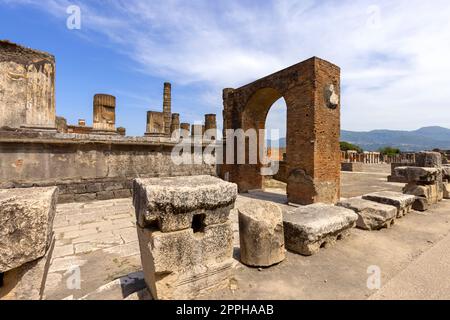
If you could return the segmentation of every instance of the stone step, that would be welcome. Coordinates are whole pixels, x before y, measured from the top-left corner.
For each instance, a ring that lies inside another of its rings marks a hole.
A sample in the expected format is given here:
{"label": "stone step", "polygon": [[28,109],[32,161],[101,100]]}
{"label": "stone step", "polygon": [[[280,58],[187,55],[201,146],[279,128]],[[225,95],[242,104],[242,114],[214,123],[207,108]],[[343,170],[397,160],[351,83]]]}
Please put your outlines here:
{"label": "stone step", "polygon": [[398,192],[388,191],[379,191],[381,192],[376,192],[364,195],[361,197],[364,199],[380,203],[395,206],[397,209],[397,219],[405,215],[411,211],[413,203],[416,199],[416,197],[412,195],[409,195]]}

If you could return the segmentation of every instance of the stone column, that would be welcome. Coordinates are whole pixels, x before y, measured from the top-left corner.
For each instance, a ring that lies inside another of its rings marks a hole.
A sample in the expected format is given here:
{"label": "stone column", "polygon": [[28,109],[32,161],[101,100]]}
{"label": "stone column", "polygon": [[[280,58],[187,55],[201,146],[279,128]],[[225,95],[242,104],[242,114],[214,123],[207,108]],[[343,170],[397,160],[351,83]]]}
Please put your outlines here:
{"label": "stone column", "polygon": [[163,100],[163,105],[164,121],[165,131],[166,135],[170,135],[172,133],[170,132],[171,126],[171,84],[167,82],[164,83]]}
{"label": "stone column", "polygon": [[95,94],[93,101],[93,130],[103,132],[116,132],[115,123],[115,117],[116,99],[114,96],[105,94]]}
{"label": "stone column", "polygon": [[6,41],[0,41],[0,127],[5,126],[13,128],[27,128],[32,129],[56,131],[55,92],[55,60],[53,55],[43,52],[31,49]]}
{"label": "stone column", "polygon": [[216,115],[214,114],[206,114],[205,117],[205,129],[208,134],[208,138],[215,140],[217,136],[217,130]]}
{"label": "stone column", "polygon": [[184,138],[188,138],[190,135],[190,129],[191,127],[189,123],[181,123],[180,126],[181,132],[181,136]]}
{"label": "stone column", "polygon": [[203,130],[203,125],[199,124],[192,124],[191,129],[191,136],[197,138],[202,138],[204,129]]}
{"label": "stone column", "polygon": [[163,112],[148,111],[147,114],[147,123],[145,136],[164,136],[165,134],[165,124],[164,120],[165,120]]}
{"label": "stone column", "polygon": [[178,136],[179,136],[180,122],[180,115],[177,113],[173,113],[171,117],[171,122],[170,133],[172,136],[175,131],[177,135]]}

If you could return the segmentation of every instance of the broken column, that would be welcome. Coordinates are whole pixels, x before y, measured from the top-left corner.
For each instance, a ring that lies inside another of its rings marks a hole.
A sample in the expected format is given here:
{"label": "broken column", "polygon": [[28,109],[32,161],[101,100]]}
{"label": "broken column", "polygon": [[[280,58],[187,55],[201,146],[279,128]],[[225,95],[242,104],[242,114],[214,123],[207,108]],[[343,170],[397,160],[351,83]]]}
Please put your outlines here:
{"label": "broken column", "polygon": [[399,192],[387,191],[379,191],[381,192],[376,192],[368,194],[362,196],[363,199],[372,201],[384,204],[395,206],[397,209],[397,219],[402,217],[411,211],[413,204],[415,200],[415,196],[411,195],[404,194]]}
{"label": "broken column", "polygon": [[232,267],[233,233],[229,219],[230,210],[234,207],[234,203],[237,196],[237,186],[233,184],[211,176],[192,176],[188,177],[179,177],[136,179],[133,186],[133,201],[136,212],[138,234],[143,268],[147,286],[155,299],[191,299],[215,289],[223,288],[228,285]]}
{"label": "broken column", "polygon": [[205,117],[205,132],[207,136],[207,139],[216,140],[217,134],[217,130],[216,115],[214,114],[206,114]]}
{"label": "broken column", "polygon": [[173,135],[175,131],[176,138],[177,137],[179,137],[180,123],[180,117],[178,113],[173,113],[171,119],[171,123],[170,134]]}
{"label": "broken column", "polygon": [[170,136],[171,132],[170,133],[171,125],[171,84],[167,82],[164,83],[163,100],[163,104],[164,124],[164,130],[166,135]]}
{"label": "broken column", "polygon": [[246,265],[258,267],[267,267],[279,263],[285,259],[284,235],[283,226],[283,216],[280,207],[273,203],[255,200],[238,207],[239,219],[240,255],[240,260]]}
{"label": "broken column", "polygon": [[353,211],[342,207],[318,203],[297,208],[293,211],[286,214],[283,219],[285,239],[285,245],[288,250],[304,255],[311,255],[317,253],[321,247],[328,247],[335,244],[337,240],[339,240],[349,235],[350,229],[354,227],[358,217]]}
{"label": "broken column", "polygon": [[359,197],[352,198],[346,199],[340,201],[338,205],[354,211],[358,215],[358,219],[356,222],[356,226],[361,229],[368,230],[377,230],[383,228],[388,228],[394,224],[395,219],[397,215],[397,208],[393,206],[379,203],[363,199]]}
{"label": "broken column", "polygon": [[181,123],[180,126],[181,132],[180,130],[182,138],[186,138],[190,137],[190,131],[191,127],[189,123]]}
{"label": "broken column", "polygon": [[27,128],[31,129],[56,131],[55,94],[55,60],[53,55],[43,52],[31,49],[6,41],[0,41],[0,127],[6,126],[13,128]]}
{"label": "broken column", "polygon": [[0,297],[7,299],[41,299],[51,256],[51,249],[54,242],[53,227],[53,220],[56,212],[57,192],[57,187],[10,189],[0,190],[0,273],[3,273],[4,286],[0,288]]}
{"label": "broken column", "polygon": [[164,114],[163,112],[149,111],[147,113],[147,122],[145,135],[148,136],[160,137],[165,135],[165,129]]}
{"label": "broken column", "polygon": [[95,94],[93,101],[93,114],[94,112],[93,121],[93,130],[97,133],[103,133],[114,134],[116,133],[115,122],[115,117],[116,99],[114,96],[105,94]]}

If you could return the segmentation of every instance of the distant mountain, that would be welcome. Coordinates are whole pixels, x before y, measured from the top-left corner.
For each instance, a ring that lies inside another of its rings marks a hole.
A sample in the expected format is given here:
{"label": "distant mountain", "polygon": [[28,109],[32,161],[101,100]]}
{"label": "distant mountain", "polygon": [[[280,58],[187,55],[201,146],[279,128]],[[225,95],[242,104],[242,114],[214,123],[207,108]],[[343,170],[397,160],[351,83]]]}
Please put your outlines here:
{"label": "distant mountain", "polygon": [[[396,147],[403,151],[413,151],[430,150],[436,148],[450,150],[450,129],[436,126],[424,127],[417,130],[411,131],[385,130],[375,130],[367,132],[361,132],[342,130],[341,133],[341,140],[355,144],[368,151],[375,151],[380,148],[388,146]],[[279,141],[279,147],[285,147],[286,143],[286,138],[281,138]],[[271,146],[271,141],[268,141],[268,146]]]}

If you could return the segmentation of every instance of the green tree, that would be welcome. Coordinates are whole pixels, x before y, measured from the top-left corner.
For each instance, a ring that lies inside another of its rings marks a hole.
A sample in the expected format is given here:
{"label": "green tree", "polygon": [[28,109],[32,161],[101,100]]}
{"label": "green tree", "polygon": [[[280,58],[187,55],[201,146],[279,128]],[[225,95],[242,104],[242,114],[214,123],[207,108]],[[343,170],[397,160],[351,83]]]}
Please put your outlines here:
{"label": "green tree", "polygon": [[382,154],[390,156],[393,155],[400,154],[400,149],[388,146],[389,147],[384,147],[379,149],[378,151]]}
{"label": "green tree", "polygon": [[362,153],[363,151],[363,149],[362,148],[358,146],[348,142],[343,141],[341,142],[340,143],[340,150],[343,151],[354,150],[358,152],[358,153]]}

